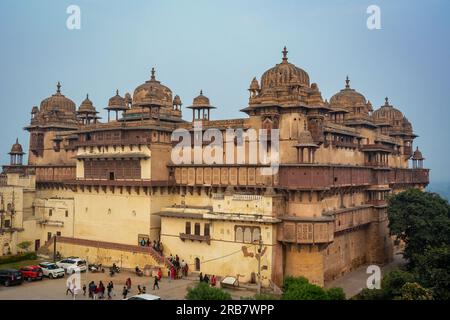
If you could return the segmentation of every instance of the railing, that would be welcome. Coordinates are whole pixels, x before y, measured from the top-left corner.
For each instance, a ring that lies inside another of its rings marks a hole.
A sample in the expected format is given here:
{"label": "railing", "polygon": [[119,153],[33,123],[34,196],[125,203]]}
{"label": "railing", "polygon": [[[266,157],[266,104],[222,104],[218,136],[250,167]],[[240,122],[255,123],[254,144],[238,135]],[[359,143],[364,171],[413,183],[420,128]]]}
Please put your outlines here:
{"label": "railing", "polygon": [[192,234],[180,233],[179,235],[181,240],[185,241],[186,240],[197,241],[202,242],[206,242],[209,246],[210,244],[211,239],[209,235],[198,235]]}

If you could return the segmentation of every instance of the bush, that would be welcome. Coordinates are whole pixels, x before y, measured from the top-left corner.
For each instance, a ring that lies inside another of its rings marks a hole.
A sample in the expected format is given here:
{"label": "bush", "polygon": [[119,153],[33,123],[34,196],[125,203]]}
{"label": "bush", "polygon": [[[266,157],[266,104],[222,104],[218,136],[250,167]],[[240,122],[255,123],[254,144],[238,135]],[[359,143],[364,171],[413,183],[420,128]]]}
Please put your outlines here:
{"label": "bush", "polygon": [[325,291],[328,297],[328,300],[345,300],[346,298],[345,294],[342,288],[331,288]]}
{"label": "bush", "polygon": [[254,300],[280,300],[280,296],[275,295],[271,294],[257,294],[255,295],[254,296]]}
{"label": "bush", "polygon": [[433,300],[433,295],[431,290],[424,288],[417,283],[406,283],[401,289],[401,294],[399,298],[399,300]]}
{"label": "bush", "polygon": [[186,296],[186,300],[230,300],[232,299],[230,294],[222,289],[211,287],[207,284],[202,282],[193,288],[188,288],[188,292]]}
{"label": "bush", "polygon": [[286,277],[283,285],[284,291],[282,297],[283,300],[345,300],[345,294],[341,288],[331,288],[326,290],[316,285],[310,283],[306,278],[302,277],[294,278],[296,277]]}
{"label": "bush", "polygon": [[383,290],[381,289],[371,289],[365,288],[358,294],[351,298],[351,300],[386,300],[386,298]]}
{"label": "bush", "polygon": [[393,299],[401,295],[401,290],[404,285],[409,282],[414,282],[415,278],[413,274],[409,272],[400,269],[396,269],[387,273],[383,278],[381,283],[381,287],[385,295],[386,299]]}
{"label": "bush", "polygon": [[33,260],[37,259],[37,257],[36,253],[32,252],[28,252],[30,253],[21,253],[16,255],[6,256],[0,257],[0,265],[3,264],[18,262],[26,260]]}

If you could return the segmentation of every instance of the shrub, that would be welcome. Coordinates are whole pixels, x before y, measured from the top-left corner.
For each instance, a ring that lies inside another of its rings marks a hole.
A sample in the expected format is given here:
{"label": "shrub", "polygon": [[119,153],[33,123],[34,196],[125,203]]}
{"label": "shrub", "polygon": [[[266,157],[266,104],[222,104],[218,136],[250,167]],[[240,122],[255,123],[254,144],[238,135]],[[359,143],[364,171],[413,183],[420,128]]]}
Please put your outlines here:
{"label": "shrub", "polygon": [[254,296],[254,300],[280,300],[280,296],[275,295],[271,294],[257,294]]}
{"label": "shrub", "polygon": [[345,294],[342,288],[338,288],[337,287],[333,288],[329,288],[328,290],[326,290],[327,297],[328,295],[328,300],[345,300],[346,298]]}
{"label": "shrub", "polygon": [[417,283],[410,283],[408,282],[402,287],[400,291],[401,293],[400,297],[397,299],[402,300],[433,300],[433,295],[431,290],[424,288]]}
{"label": "shrub", "polygon": [[6,256],[0,257],[0,265],[3,264],[18,262],[26,260],[33,260],[37,259],[37,257],[36,253],[32,252],[28,252],[30,253],[22,253],[15,255]]}
{"label": "shrub", "polygon": [[372,289],[364,288],[360,293],[351,298],[351,300],[386,300],[386,298],[383,290],[381,289]]}
{"label": "shrub", "polygon": [[186,300],[230,300],[232,299],[230,294],[222,289],[211,287],[207,284],[202,282],[193,288],[188,288],[188,292],[186,296]]}
{"label": "shrub", "polygon": [[345,294],[341,288],[333,288],[326,290],[316,285],[310,283],[306,278],[302,277],[294,278],[296,277],[286,277],[283,284],[284,291],[282,297],[283,300],[345,300]]}
{"label": "shrub", "polygon": [[392,299],[401,295],[401,289],[406,283],[415,281],[415,276],[411,273],[400,269],[396,269],[387,273],[383,278],[381,283],[381,287],[383,291],[386,298],[388,299]]}

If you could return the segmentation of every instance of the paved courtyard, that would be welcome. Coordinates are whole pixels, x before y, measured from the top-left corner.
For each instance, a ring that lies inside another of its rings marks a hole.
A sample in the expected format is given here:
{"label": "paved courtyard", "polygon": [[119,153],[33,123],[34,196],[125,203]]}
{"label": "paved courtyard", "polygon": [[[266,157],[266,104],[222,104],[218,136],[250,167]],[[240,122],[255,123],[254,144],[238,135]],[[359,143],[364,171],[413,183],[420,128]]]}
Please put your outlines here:
{"label": "paved courtyard", "polygon": [[[131,272],[124,271],[111,277],[107,271],[104,273],[81,273],[81,285],[86,284],[87,287],[89,282],[94,281],[97,285],[100,280],[106,287],[109,281],[113,281],[114,285],[114,294],[111,300],[122,300],[121,294],[127,278],[131,278],[132,284],[131,292],[128,297],[138,294],[137,285],[146,286],[146,293],[153,294],[159,296],[164,300],[168,299],[175,300],[184,299],[189,286],[194,286],[199,281],[195,278],[180,279],[168,281],[166,277],[159,282],[160,290],[152,290],[153,282],[153,278],[144,276],[140,278]],[[73,298],[70,294],[66,296],[66,282],[68,275],[64,278],[56,279],[52,280],[45,278],[41,281],[24,282],[20,285],[5,287],[0,284],[0,300],[72,300]],[[240,299],[240,297],[253,296],[255,292],[247,290],[231,290],[230,293],[234,299]],[[82,292],[75,297],[76,300],[89,300],[88,293],[84,297]]]}

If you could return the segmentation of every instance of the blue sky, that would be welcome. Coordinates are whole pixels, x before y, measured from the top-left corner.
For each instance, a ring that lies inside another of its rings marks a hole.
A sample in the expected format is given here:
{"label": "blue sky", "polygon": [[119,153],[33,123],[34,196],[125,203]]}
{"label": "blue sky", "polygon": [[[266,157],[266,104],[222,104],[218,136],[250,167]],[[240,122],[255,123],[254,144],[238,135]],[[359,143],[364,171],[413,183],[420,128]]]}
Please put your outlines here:
{"label": "blue sky", "polygon": [[[151,68],[156,67],[157,78],[179,95],[186,107],[201,89],[218,108],[212,115],[214,119],[244,117],[239,111],[248,101],[248,88],[250,81],[281,60],[281,49],[285,44],[289,51],[289,61],[306,70],[327,99],[343,87],[346,74],[350,76],[351,86],[361,92],[377,107],[383,104],[385,96],[407,116],[419,138],[414,142],[422,149],[433,181],[450,181],[449,159],[450,43],[450,2],[443,0],[417,1],[366,1],[362,0],[348,1],[255,1],[176,1],[104,0],[77,1],[51,0],[31,1],[1,0],[0,5],[0,39],[2,44],[0,52],[0,131],[0,159],[3,164],[8,162],[7,152],[17,136],[26,148],[29,135],[21,129],[29,123],[31,107],[55,92],[56,81],[61,81],[63,93],[79,105],[87,93],[98,109],[103,109],[117,88],[123,93],[133,92],[134,88],[149,78]],[[366,26],[366,7],[376,3],[381,9],[381,30],[369,30]],[[81,9],[81,30],[66,29],[66,7],[76,3]],[[184,112],[185,119],[190,119],[190,112]]]}

